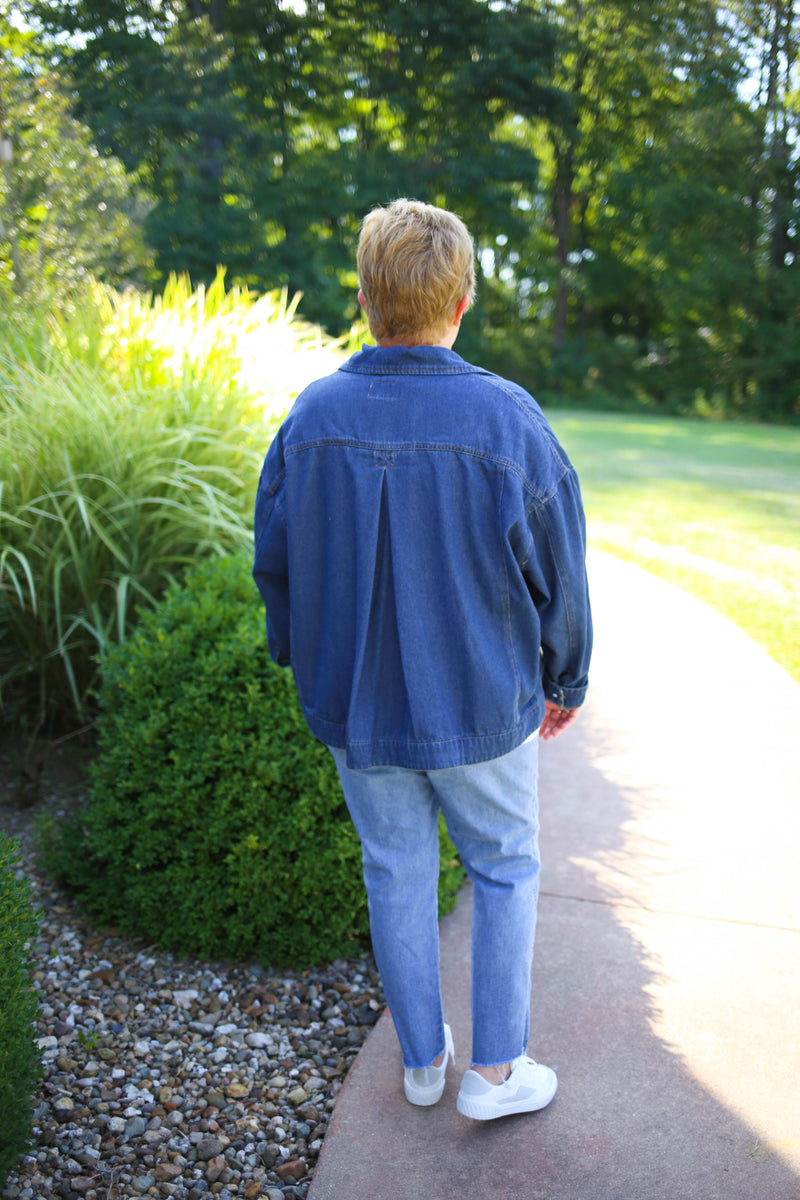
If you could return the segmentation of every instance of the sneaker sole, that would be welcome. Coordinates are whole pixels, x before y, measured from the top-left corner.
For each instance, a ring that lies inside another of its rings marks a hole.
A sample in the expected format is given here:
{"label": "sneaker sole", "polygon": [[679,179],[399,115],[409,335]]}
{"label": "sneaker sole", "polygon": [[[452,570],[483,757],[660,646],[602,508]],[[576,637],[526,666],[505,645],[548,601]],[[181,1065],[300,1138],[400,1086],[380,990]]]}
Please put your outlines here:
{"label": "sneaker sole", "polygon": [[478,1098],[463,1097],[459,1092],[457,1099],[457,1110],[463,1115],[471,1119],[481,1121],[491,1120],[510,1115],[514,1115],[539,1111],[547,1106],[551,1102],[557,1091],[557,1080],[553,1086],[551,1091],[543,1097],[534,1098],[503,1104],[495,1103],[488,1103]]}

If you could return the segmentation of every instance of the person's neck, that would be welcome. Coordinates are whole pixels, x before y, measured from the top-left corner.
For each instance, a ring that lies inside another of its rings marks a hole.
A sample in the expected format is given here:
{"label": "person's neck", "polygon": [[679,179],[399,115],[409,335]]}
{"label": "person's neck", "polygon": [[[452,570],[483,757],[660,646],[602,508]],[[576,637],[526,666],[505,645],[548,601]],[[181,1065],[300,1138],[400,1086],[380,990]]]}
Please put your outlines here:
{"label": "person's neck", "polygon": [[422,347],[431,347],[452,349],[459,329],[455,328],[448,331],[443,338],[428,337],[424,336],[417,340],[411,340],[407,338],[384,338],[375,340],[379,348],[403,347],[409,348]]}

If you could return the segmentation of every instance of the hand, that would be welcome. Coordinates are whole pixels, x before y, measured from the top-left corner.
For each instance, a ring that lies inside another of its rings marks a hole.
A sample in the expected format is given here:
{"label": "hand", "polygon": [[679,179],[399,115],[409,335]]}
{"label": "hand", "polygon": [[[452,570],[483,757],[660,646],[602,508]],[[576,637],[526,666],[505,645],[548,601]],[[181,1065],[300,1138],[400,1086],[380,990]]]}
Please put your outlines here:
{"label": "hand", "polygon": [[540,738],[546,741],[556,738],[577,720],[579,709],[562,708],[550,701],[545,700],[545,714],[539,732]]}

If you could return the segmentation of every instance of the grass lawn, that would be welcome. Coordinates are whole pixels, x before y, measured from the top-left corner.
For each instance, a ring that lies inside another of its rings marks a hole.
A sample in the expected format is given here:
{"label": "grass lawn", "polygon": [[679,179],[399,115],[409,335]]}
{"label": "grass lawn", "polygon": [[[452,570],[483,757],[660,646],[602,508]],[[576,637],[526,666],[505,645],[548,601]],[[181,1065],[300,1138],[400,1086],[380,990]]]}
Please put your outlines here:
{"label": "grass lawn", "polygon": [[638,565],[694,594],[737,623],[800,683],[800,428],[548,410],[547,415],[580,474],[586,508],[590,544]]}

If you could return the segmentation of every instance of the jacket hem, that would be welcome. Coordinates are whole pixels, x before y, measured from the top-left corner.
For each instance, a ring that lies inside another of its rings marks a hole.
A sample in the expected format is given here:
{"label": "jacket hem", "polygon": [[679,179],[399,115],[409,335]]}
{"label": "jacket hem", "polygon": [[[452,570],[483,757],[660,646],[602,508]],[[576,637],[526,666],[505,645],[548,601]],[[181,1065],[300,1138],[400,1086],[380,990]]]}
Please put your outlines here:
{"label": "jacket hem", "polygon": [[347,751],[347,767],[356,770],[380,766],[393,766],[416,770],[433,770],[474,764],[498,758],[514,750],[536,732],[542,720],[542,713],[537,705],[512,729],[498,734],[466,736],[434,742],[411,742],[402,740],[382,739],[367,742],[348,740],[345,727],[305,714],[311,733],[326,745]]}

